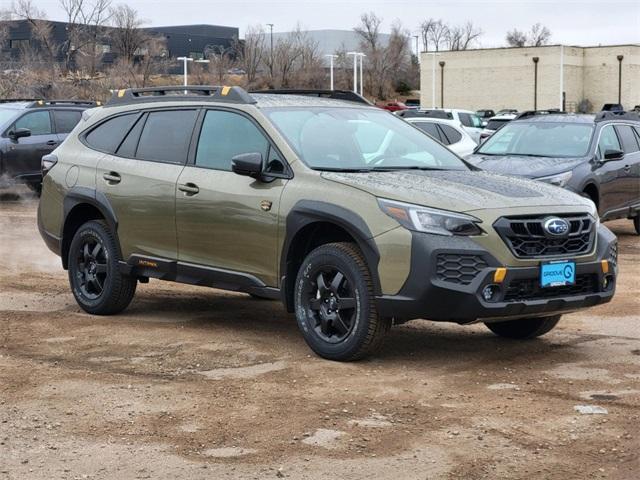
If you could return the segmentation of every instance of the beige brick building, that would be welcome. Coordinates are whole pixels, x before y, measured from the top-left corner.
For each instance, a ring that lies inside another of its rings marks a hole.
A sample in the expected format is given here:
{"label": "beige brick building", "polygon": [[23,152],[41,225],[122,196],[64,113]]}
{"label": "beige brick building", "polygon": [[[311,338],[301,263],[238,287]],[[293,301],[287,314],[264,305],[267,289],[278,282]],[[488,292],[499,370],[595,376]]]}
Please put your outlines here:
{"label": "beige brick building", "polygon": [[[553,45],[541,47],[481,49],[462,51],[444,51],[435,56],[435,92],[436,106],[441,107],[443,90],[444,108],[463,108],[473,110],[488,108],[497,110],[504,108],[516,108],[520,111],[534,109],[535,58],[537,58],[537,109],[561,108],[563,97],[566,110],[574,111],[582,100],[589,100],[596,111],[606,103],[618,103],[619,65],[618,55],[622,55],[621,70],[621,103],[628,109],[640,104],[640,45],[627,45],[583,47]],[[424,108],[432,107],[433,54],[421,53],[421,103]]]}

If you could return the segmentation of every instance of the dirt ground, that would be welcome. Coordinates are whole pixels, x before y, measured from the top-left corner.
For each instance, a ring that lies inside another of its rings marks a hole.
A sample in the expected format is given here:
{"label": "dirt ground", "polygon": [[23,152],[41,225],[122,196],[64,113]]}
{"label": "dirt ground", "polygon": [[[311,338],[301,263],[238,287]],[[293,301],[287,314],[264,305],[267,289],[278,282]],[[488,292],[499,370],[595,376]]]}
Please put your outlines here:
{"label": "dirt ground", "polygon": [[[36,200],[20,192],[0,195],[0,479],[256,479],[285,477],[295,479],[545,479],[640,479],[640,241],[628,220],[609,224],[620,240],[620,275],[616,297],[610,304],[565,317],[553,332],[534,342],[514,342],[494,337],[483,325],[461,326],[415,321],[393,329],[382,352],[374,359],[345,365],[316,358],[306,346],[292,316],[285,313],[278,302],[254,300],[250,296],[155,281],[140,286],[130,309],[116,317],[92,317],[80,311],[73,299],[58,258],[46,250],[35,225]],[[607,414],[579,414],[576,405],[605,408]]]}

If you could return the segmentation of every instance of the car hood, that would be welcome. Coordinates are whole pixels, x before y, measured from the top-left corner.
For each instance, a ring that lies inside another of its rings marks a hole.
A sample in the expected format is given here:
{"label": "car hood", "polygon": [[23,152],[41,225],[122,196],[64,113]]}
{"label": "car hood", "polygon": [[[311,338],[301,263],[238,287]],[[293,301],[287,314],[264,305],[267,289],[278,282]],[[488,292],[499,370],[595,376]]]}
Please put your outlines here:
{"label": "car hood", "polygon": [[474,154],[464,159],[470,163],[483,170],[502,174],[532,178],[537,178],[557,174],[573,169],[579,164],[586,160],[583,158],[559,158],[516,156],[502,156]]}
{"label": "car hood", "polygon": [[538,206],[584,206],[590,211],[590,201],[568,191],[542,182],[533,181],[486,172],[473,171],[396,171],[394,172],[369,172],[357,173],[323,172],[322,177],[328,180],[351,186],[367,192],[377,197],[453,211],[462,212],[495,208],[510,208]]}

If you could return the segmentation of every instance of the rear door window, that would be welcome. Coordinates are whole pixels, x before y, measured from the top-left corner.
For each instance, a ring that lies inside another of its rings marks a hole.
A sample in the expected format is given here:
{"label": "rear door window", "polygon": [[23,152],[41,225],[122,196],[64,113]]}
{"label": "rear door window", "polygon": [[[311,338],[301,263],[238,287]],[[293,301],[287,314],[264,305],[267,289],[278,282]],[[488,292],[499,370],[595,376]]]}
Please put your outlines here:
{"label": "rear door window", "polygon": [[631,126],[625,125],[619,125],[615,127],[622,143],[622,146],[625,153],[632,153],[636,152],[640,150],[637,139],[635,135]]}
{"label": "rear door window", "polygon": [[53,110],[53,115],[56,129],[56,133],[62,134],[66,134],[72,131],[79,121],[80,121],[82,113],[80,111],[68,110]]}
{"label": "rear door window", "polygon": [[462,138],[462,134],[449,125],[445,125],[441,124],[439,126],[443,133],[446,137],[448,142],[447,143],[448,145],[453,144],[459,142]]}
{"label": "rear door window", "polygon": [[42,135],[47,135],[52,134],[52,129],[49,111],[45,110],[39,110],[41,111],[31,112],[26,114],[16,121],[13,129],[19,129],[23,128],[31,130],[31,136]]}
{"label": "rear door window", "polygon": [[85,138],[86,143],[94,149],[108,153],[114,153],[131,127],[138,117],[138,113],[120,115],[107,120],[99,125],[88,133]]}
{"label": "rear door window", "polygon": [[155,111],[149,112],[138,143],[136,158],[144,160],[181,164],[186,162],[190,142],[198,110],[168,110],[166,111]]}

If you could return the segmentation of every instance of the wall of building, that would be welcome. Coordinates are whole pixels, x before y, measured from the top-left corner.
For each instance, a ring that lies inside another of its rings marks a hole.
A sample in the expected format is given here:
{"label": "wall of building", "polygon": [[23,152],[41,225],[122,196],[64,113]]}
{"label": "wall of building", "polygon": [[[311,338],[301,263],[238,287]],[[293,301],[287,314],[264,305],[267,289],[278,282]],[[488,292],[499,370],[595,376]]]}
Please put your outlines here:
{"label": "wall of building", "polygon": [[[617,101],[617,83],[618,75],[616,55],[624,54],[622,81],[622,103],[630,109],[640,101],[640,46],[578,47],[545,46],[541,47],[508,48],[442,52],[436,56],[436,106],[442,106],[441,88],[444,90],[444,107],[454,108],[479,109],[490,108],[497,110],[504,108],[516,108],[520,111],[534,109],[534,89],[535,65],[532,58],[538,57],[537,109],[561,108],[560,74],[562,69],[563,87],[566,110],[575,110],[583,99],[588,99],[596,110],[604,104]],[[421,104],[426,107],[432,107],[433,54],[421,53]],[[438,64],[445,61],[444,69]],[[444,84],[440,83],[444,72]]]}

